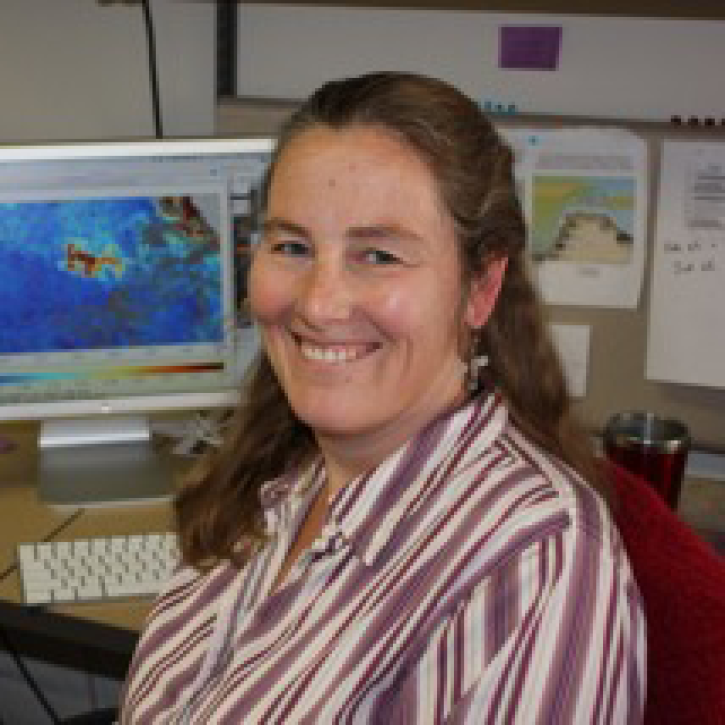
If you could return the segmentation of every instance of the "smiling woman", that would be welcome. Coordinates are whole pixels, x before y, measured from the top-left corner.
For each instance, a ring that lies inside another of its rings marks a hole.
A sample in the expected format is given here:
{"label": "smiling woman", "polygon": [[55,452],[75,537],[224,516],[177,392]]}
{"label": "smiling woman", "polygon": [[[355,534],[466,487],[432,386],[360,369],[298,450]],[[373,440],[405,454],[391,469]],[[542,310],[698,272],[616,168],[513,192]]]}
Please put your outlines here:
{"label": "smiling woman", "polygon": [[125,691],[123,723],[492,723],[638,723],[644,700],[644,623],[638,591],[602,495],[605,488],[586,438],[571,416],[561,369],[545,332],[540,306],[526,273],[523,218],[514,191],[511,152],[473,101],[438,80],[400,73],[380,73],[327,84],[294,114],[282,133],[262,194],[262,235],[250,272],[250,305],[262,334],[262,353],[246,388],[230,438],[189,480],[175,502],[185,566],[159,599],[135,655]]}

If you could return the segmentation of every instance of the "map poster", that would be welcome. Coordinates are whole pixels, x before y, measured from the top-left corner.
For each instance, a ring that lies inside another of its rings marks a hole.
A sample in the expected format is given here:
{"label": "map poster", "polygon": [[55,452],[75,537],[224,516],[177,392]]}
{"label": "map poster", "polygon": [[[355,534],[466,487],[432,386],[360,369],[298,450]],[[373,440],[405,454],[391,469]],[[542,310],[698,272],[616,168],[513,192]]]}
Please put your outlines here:
{"label": "map poster", "polygon": [[616,129],[517,130],[507,133],[517,156],[516,168],[517,184],[529,225],[529,250],[539,288],[544,300],[551,304],[615,307],[637,307],[642,285],[646,245],[647,161],[646,142],[634,134]]}

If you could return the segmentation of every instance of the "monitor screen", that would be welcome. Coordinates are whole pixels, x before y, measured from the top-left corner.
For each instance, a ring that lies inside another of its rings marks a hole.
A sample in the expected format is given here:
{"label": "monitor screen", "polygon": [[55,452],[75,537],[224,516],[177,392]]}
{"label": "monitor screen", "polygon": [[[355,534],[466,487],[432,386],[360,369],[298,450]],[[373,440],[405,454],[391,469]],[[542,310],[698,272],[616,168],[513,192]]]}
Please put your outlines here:
{"label": "monitor screen", "polygon": [[245,311],[245,274],[253,229],[252,218],[255,195],[273,146],[272,139],[190,139],[0,147],[0,420],[93,416],[109,417],[177,408],[199,409],[235,403],[242,374],[254,351],[254,335]]}

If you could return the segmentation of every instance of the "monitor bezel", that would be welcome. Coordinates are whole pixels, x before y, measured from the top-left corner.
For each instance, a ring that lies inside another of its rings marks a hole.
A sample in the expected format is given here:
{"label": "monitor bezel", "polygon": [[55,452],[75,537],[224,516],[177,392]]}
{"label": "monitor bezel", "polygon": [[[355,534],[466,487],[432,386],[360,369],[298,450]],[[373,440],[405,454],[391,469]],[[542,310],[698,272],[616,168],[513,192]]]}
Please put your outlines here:
{"label": "monitor bezel", "polygon": [[[243,138],[209,137],[189,137],[169,139],[139,139],[79,141],[0,145],[0,163],[126,157],[144,157],[152,155],[185,156],[196,153],[227,155],[237,153],[244,154],[271,153],[275,144],[275,138],[258,136]],[[161,413],[165,411],[203,409],[234,406],[239,400],[239,385],[211,388],[206,391],[174,392],[133,396],[107,397],[72,400],[53,400],[12,404],[0,404],[0,420],[11,421],[108,416]],[[258,339],[255,328],[236,329],[235,344],[240,376],[255,356]]]}

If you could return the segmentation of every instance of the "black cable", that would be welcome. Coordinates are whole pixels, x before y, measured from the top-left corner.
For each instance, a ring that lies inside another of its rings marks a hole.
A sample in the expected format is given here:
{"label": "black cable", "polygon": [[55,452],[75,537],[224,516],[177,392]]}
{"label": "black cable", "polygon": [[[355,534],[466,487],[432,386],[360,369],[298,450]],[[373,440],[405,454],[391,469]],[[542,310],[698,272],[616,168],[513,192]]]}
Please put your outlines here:
{"label": "black cable", "polygon": [[154,25],[150,5],[150,0],[142,0],[141,3],[144,15],[147,39],[149,72],[153,113],[155,134],[156,138],[160,139],[163,138],[163,129],[160,104],[160,97],[157,68],[157,58]]}
{"label": "black cable", "polygon": [[0,627],[0,639],[4,647],[15,663],[21,675],[50,719],[53,725],[60,725],[62,721],[53,709],[40,688],[30,673],[23,660],[20,656],[10,640],[4,628]]}
{"label": "black cable", "polygon": [[216,93],[217,99],[236,96],[237,31],[238,19],[238,6],[236,2],[230,2],[223,0],[218,0],[216,10],[216,44],[217,48],[216,61]]}

